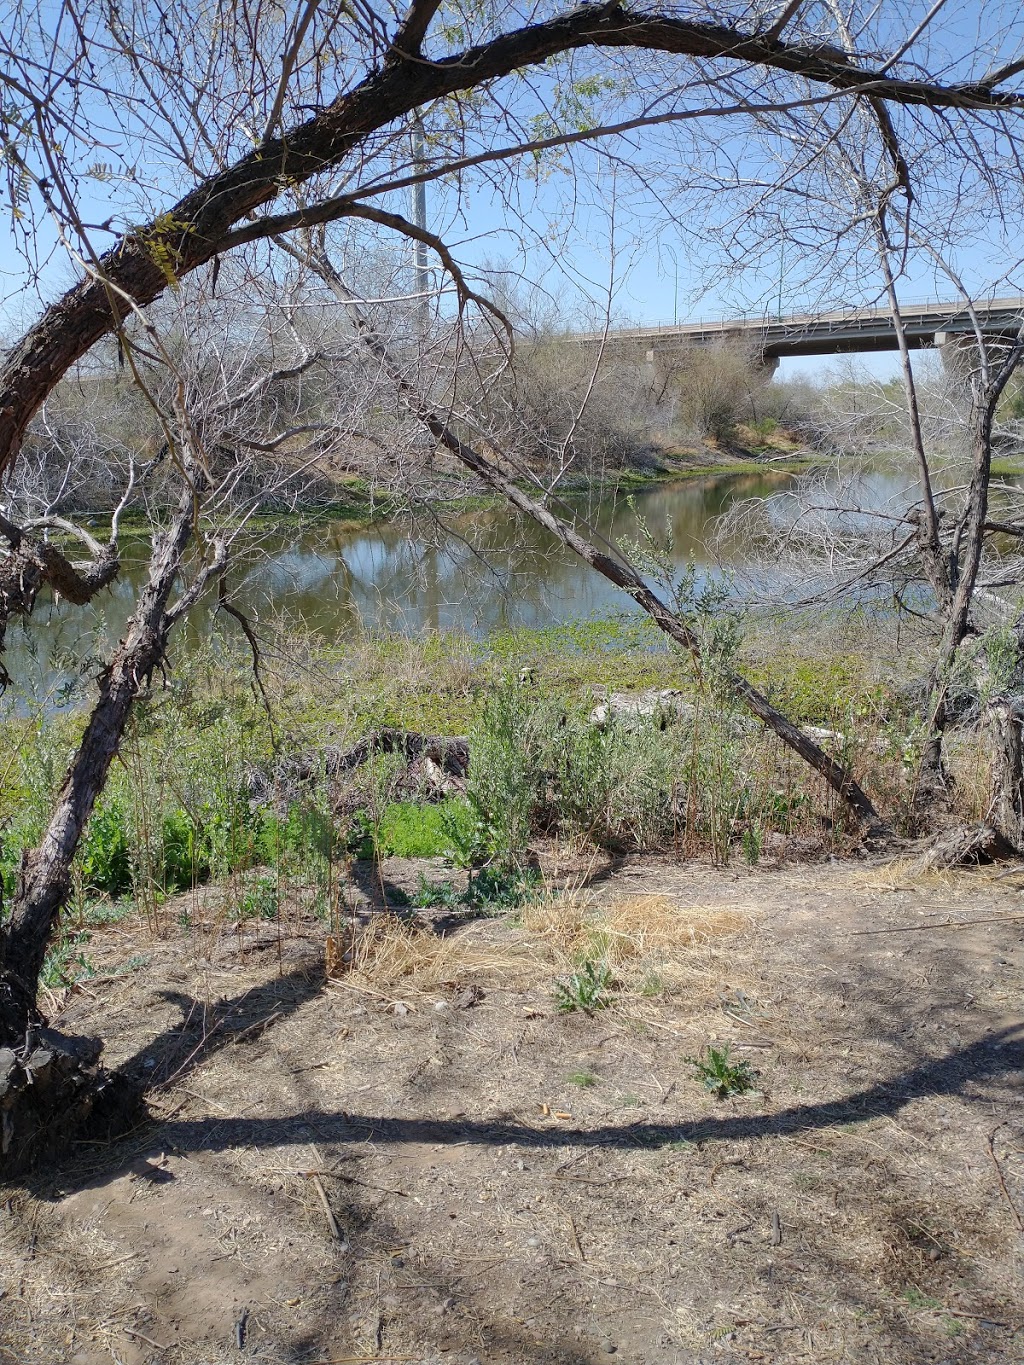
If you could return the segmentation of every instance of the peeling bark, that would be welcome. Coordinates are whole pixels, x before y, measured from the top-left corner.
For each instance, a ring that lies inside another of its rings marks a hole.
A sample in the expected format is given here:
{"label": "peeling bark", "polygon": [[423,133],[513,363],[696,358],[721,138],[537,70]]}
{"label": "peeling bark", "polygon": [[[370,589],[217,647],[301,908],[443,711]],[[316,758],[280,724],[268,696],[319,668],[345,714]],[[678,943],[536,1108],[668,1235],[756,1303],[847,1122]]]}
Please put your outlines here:
{"label": "peeling bark", "polygon": [[1024,850],[1024,710],[1016,700],[1001,699],[991,703],[987,709],[986,719],[993,743],[992,797],[988,820],[1016,850]]}

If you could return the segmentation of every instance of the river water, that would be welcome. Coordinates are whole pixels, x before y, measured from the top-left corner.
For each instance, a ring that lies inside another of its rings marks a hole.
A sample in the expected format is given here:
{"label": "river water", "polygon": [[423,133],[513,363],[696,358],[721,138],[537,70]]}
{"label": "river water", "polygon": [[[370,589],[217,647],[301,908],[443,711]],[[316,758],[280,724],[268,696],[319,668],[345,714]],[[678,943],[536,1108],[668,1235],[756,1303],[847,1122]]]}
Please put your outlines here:
{"label": "river water", "polygon": [[[306,626],[330,642],[341,639],[356,624],[414,632],[462,629],[479,636],[505,626],[531,626],[611,615],[631,608],[628,598],[532,522],[494,504],[480,509],[418,515],[357,529],[336,521],[254,534],[235,559],[229,581],[233,600],[263,627],[278,617]],[[682,569],[691,559],[701,571],[713,572],[744,556],[743,537],[717,542],[715,563],[707,547],[724,515],[737,501],[766,500],[782,525],[794,515],[794,475],[760,470],[650,486],[627,496],[605,492],[571,501],[572,510],[585,521],[589,538],[611,543],[638,536],[637,513],[660,539],[671,533],[673,561]],[[127,546],[120,580],[88,609],[41,603],[28,627],[12,626],[8,634],[7,665],[24,698],[50,693],[59,705],[59,687],[85,646],[97,662],[118,636],[144,577],[148,543],[141,539]],[[892,468],[865,472],[863,500],[876,507],[902,501],[910,480]],[[184,631],[184,645],[209,630],[210,605],[195,610]]]}

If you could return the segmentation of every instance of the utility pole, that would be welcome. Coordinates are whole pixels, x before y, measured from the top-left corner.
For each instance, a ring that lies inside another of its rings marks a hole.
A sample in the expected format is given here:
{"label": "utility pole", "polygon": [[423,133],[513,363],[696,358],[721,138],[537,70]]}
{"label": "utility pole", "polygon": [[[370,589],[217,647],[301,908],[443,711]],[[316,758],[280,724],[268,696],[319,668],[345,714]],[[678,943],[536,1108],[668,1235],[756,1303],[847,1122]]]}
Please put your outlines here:
{"label": "utility pole", "polygon": [[[418,329],[421,341],[427,337],[430,325],[430,281],[427,264],[427,248],[425,243],[417,240],[414,244],[414,271],[417,306]],[[425,170],[425,148],[423,126],[418,114],[413,116],[412,129],[412,154],[415,173],[420,174]],[[426,231],[426,182],[420,181],[412,186],[412,214],[414,223],[420,230]]]}
{"label": "utility pole", "polygon": [[783,295],[785,272],[785,238],[784,235],[780,238],[780,256],[779,279],[776,322],[781,322],[783,317]]}
{"label": "utility pole", "polygon": [[671,256],[674,268],[674,288],[673,325],[678,327],[678,258],[675,249],[670,245],[666,244],[664,248]]}

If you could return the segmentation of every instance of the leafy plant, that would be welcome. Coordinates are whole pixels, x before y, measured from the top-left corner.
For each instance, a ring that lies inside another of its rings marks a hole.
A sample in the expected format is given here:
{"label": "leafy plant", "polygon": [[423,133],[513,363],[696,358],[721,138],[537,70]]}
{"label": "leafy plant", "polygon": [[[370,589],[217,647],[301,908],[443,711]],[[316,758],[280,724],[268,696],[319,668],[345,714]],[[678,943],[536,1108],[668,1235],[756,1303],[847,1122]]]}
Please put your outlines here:
{"label": "leafy plant", "polygon": [[52,989],[70,986],[77,980],[89,978],[96,975],[95,966],[82,950],[89,941],[90,934],[75,933],[61,936],[46,952],[41,977],[43,984]]}
{"label": "leafy plant", "polygon": [[705,1089],[720,1099],[742,1094],[752,1089],[757,1075],[746,1061],[731,1062],[728,1046],[719,1048],[708,1046],[700,1058],[684,1058],[695,1069],[696,1078],[701,1081]]}
{"label": "leafy plant", "polygon": [[493,861],[506,865],[516,863],[528,845],[533,815],[538,804],[542,769],[537,738],[544,728],[538,705],[528,686],[508,679],[486,697],[480,716],[470,733],[471,766],[466,795],[475,816],[475,835],[481,850]]}
{"label": "leafy plant", "polygon": [[436,804],[428,804],[409,801],[393,802],[386,807],[376,828],[371,829],[365,818],[358,849],[369,856],[393,856],[409,858],[445,857],[465,849],[472,844],[475,827],[474,813],[466,801],[455,798]]}
{"label": "leafy plant", "polygon": [[499,866],[484,867],[470,879],[465,895],[467,904],[482,914],[497,914],[520,908],[535,898],[540,890],[541,874],[536,868],[520,868],[506,869]]}
{"label": "leafy plant", "polygon": [[90,820],[83,838],[80,859],[82,885],[88,891],[116,897],[130,891],[132,884],[130,845],[126,810],[120,802],[112,801],[98,806]]}
{"label": "leafy plant", "polygon": [[559,1011],[567,1013],[579,1010],[589,1013],[611,1004],[610,992],[613,982],[611,970],[606,963],[586,960],[580,968],[563,981],[556,982],[555,993],[556,1005]]}
{"label": "leafy plant", "polygon": [[265,876],[259,878],[245,893],[239,906],[238,915],[239,919],[254,919],[273,920],[277,917],[279,906],[279,890],[276,878]]}
{"label": "leafy plant", "polygon": [[462,910],[474,911],[480,914],[498,914],[519,908],[534,898],[540,886],[541,876],[534,868],[519,868],[485,867],[471,877],[465,890],[459,892],[452,881],[430,882],[421,874],[413,903],[418,908],[439,907],[453,911]]}
{"label": "leafy plant", "polygon": [[411,901],[415,908],[440,908],[454,911],[465,907],[465,892],[458,890],[452,881],[431,882],[424,875],[420,873],[416,892]]}

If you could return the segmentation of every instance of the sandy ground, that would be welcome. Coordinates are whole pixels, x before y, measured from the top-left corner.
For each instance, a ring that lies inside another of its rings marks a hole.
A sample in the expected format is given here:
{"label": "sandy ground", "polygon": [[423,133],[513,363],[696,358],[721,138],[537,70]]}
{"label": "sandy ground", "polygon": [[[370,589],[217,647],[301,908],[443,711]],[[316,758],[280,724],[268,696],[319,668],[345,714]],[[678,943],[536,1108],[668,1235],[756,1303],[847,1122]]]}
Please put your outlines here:
{"label": "sandy ground", "polygon": [[[558,912],[460,925],[443,916],[412,939],[406,968],[364,954],[363,969],[324,984],[322,927],[297,916],[231,931],[200,903],[186,932],[169,912],[161,926],[121,925],[96,934],[89,949],[104,977],[65,999],[59,1026],[107,1037],[107,1060],[149,1080],[152,1123],[112,1145],[85,1144],[62,1169],[1,1193],[0,1358],[30,1365],[217,1365],[248,1360],[287,1365],[364,1360],[449,1363],[844,1362],[1024,1362],[1024,875],[999,881],[978,872],[910,886],[898,869],[843,865],[723,870],[645,857],[601,870],[585,914],[634,926],[611,1008],[561,1014],[552,993],[573,941]],[[703,1090],[688,1059],[711,1042],[758,1071],[755,1091],[721,1101]],[[119,976],[118,965],[141,954],[149,964]],[[415,881],[416,868],[397,867],[387,877]]]}

